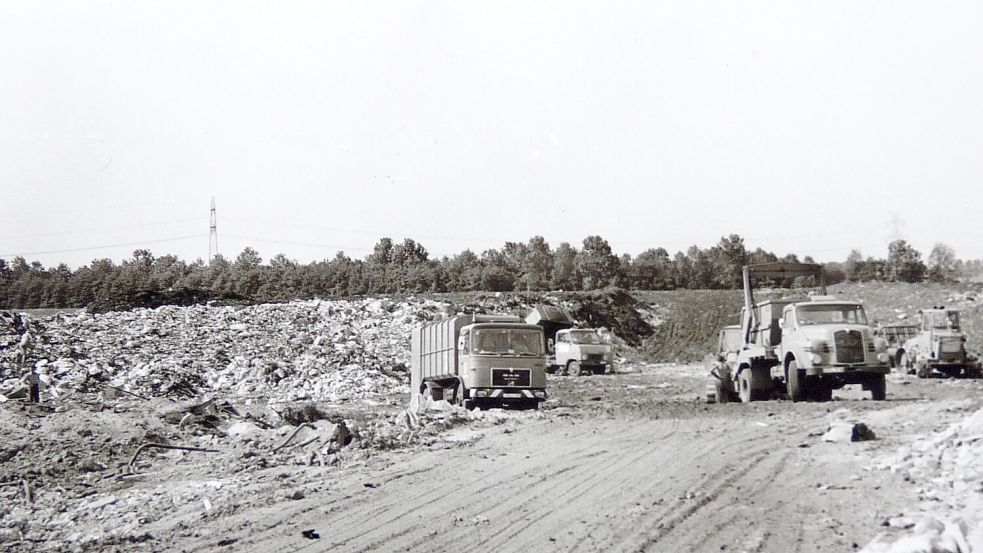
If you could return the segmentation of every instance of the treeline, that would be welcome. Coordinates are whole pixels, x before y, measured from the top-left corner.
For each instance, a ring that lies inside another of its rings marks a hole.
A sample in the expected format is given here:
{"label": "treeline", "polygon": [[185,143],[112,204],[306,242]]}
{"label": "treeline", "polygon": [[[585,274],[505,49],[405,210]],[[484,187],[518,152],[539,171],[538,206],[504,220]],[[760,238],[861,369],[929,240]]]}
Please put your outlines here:
{"label": "treeline", "polygon": [[[232,262],[218,255],[207,264],[200,259],[190,264],[172,255],[155,256],[143,248],[118,265],[105,258],[73,271],[63,263],[51,269],[17,256],[10,262],[0,258],[0,308],[47,308],[92,306],[110,298],[141,291],[188,289],[235,293],[261,302],[316,297],[344,297],[373,294],[470,291],[503,291],[590,290],[612,287],[651,290],[740,288],[742,265],[776,261],[800,261],[795,255],[780,257],[759,248],[749,251],[742,237],[733,233],[709,248],[693,247],[673,255],[663,248],[651,248],[636,256],[614,254],[608,242],[600,236],[585,237],[579,249],[564,241],[554,249],[539,235],[524,243],[508,242],[500,249],[489,249],[477,254],[468,249],[454,256],[431,259],[425,247],[410,238],[398,243],[383,237],[364,260],[353,259],[340,252],[332,259],[302,265],[279,253],[265,264],[256,250],[246,247]],[[879,280],[917,282],[926,279],[945,281],[983,273],[982,260],[962,262],[949,247],[938,243],[924,263],[919,252],[900,239],[890,245],[887,259],[865,258],[856,250],[842,263],[825,263],[827,282]],[[813,262],[807,255],[801,261]]]}

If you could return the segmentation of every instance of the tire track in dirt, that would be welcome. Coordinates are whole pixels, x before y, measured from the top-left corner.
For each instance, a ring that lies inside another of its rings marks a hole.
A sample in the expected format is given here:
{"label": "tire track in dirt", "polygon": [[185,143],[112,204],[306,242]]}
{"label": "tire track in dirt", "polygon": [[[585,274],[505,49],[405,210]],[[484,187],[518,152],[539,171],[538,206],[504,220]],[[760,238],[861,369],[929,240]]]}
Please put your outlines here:
{"label": "tire track in dirt", "polygon": [[[580,507],[584,505],[583,498],[591,499],[598,489],[619,489],[624,477],[660,447],[661,443],[676,431],[675,420],[672,427],[659,436],[650,436],[646,446],[626,455],[615,446],[624,443],[624,438],[637,435],[637,428],[633,425],[623,429],[619,434],[608,434],[604,444],[606,457],[593,464],[577,466],[574,474],[567,474],[568,471],[556,472],[540,480],[535,487],[526,490],[529,497],[520,504],[524,505],[546,498],[548,504],[560,506],[572,506],[572,514],[548,508],[540,510],[537,516],[524,518],[521,523],[511,526],[488,543],[489,548],[520,545],[524,534],[534,526],[539,526],[533,534],[539,535],[544,531],[555,533],[562,530],[562,526],[570,524],[569,514],[578,519],[584,514]],[[506,509],[498,508],[499,514]]]}
{"label": "tire track in dirt", "polygon": [[[519,526],[509,526],[507,532],[501,532],[482,542],[482,547],[494,548],[497,542],[507,540],[551,513],[550,503],[563,503],[575,500],[586,492],[577,483],[583,479],[582,473],[586,467],[609,466],[618,460],[618,453],[610,450],[608,443],[598,444],[599,451],[586,450],[576,445],[583,442],[574,439],[564,441],[551,450],[552,455],[544,457],[535,451],[535,444],[530,444],[529,464],[497,464],[492,485],[497,488],[506,487],[512,491],[507,502],[502,502],[500,496],[483,494],[468,496],[465,501],[448,503],[448,511],[455,513],[455,523],[465,527],[453,529],[464,531],[474,518],[480,527],[482,520],[505,520],[516,513],[532,510],[546,514],[530,519],[526,517]],[[429,550],[456,551],[460,546],[459,532],[452,531],[438,536],[424,535],[407,544],[400,544],[412,549],[425,547]],[[621,441],[632,433],[632,429],[619,429],[619,435],[609,434],[605,440]],[[368,547],[382,547],[386,542],[374,542]],[[558,483],[573,483],[568,487],[557,487]],[[644,457],[647,451],[636,452],[636,457]],[[655,444],[660,436],[652,436],[652,440]],[[554,468],[557,462],[564,463],[560,468]],[[575,421],[574,426],[580,425],[583,421]]]}

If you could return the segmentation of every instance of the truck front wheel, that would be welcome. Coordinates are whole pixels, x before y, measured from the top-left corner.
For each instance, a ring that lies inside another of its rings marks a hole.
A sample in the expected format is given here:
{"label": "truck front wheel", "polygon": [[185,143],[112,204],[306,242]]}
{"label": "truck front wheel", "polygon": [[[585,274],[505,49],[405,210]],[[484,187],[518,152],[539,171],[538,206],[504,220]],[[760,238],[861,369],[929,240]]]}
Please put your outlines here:
{"label": "truck front wheel", "polygon": [[739,388],[738,392],[741,403],[748,403],[752,401],[756,398],[753,392],[754,379],[752,370],[750,368],[746,368],[738,375],[738,384]]}
{"label": "truck front wheel", "polygon": [[799,369],[795,360],[788,362],[787,371],[787,387],[788,393],[791,399],[796,402],[802,401],[807,398],[808,391],[806,383],[805,371]]}
{"label": "truck front wheel", "polygon": [[578,361],[570,361],[567,366],[567,374],[570,376],[581,376],[581,367]]}

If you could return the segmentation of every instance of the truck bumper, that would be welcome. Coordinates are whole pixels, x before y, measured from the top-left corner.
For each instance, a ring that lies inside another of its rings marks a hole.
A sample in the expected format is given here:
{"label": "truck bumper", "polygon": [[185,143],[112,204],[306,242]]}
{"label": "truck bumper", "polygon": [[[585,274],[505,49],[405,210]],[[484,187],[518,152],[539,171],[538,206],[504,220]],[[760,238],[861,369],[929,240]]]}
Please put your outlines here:
{"label": "truck bumper", "polygon": [[860,377],[871,375],[887,375],[890,371],[890,367],[887,363],[882,365],[837,365],[815,366],[804,369],[808,376],[821,376],[825,375],[838,377],[849,378],[853,375]]}
{"label": "truck bumper", "polygon": [[527,400],[545,401],[547,397],[546,390],[542,388],[522,389],[482,388],[474,388],[470,390],[470,397],[476,399],[493,399],[505,401],[516,400]]}

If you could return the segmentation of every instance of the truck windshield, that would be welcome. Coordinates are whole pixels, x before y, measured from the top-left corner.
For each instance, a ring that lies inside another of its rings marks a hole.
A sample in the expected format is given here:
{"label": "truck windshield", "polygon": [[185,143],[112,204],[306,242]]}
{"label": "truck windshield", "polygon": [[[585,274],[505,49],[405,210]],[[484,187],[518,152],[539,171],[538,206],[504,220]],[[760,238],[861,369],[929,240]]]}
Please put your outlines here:
{"label": "truck windshield", "polygon": [[601,342],[600,336],[594,331],[590,330],[591,331],[571,331],[570,333],[571,342],[575,344],[600,344]]}
{"label": "truck windshield", "polygon": [[800,305],[796,307],[797,322],[801,325],[808,325],[837,323],[867,325],[867,320],[863,306],[854,304],[818,304],[816,305]]}
{"label": "truck windshield", "polygon": [[525,329],[486,328],[474,330],[474,353],[481,355],[496,355],[543,356],[542,333],[535,330]]}

